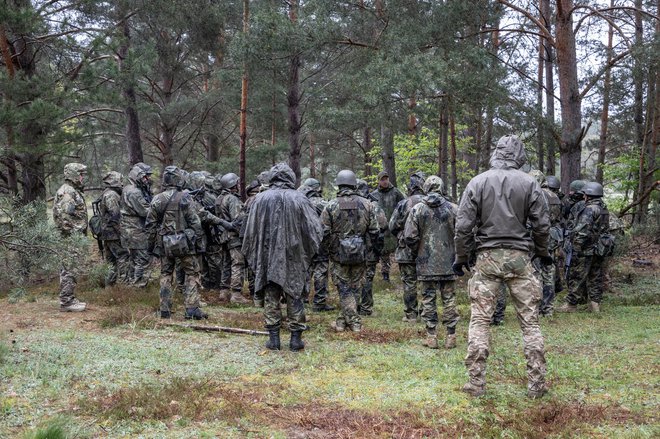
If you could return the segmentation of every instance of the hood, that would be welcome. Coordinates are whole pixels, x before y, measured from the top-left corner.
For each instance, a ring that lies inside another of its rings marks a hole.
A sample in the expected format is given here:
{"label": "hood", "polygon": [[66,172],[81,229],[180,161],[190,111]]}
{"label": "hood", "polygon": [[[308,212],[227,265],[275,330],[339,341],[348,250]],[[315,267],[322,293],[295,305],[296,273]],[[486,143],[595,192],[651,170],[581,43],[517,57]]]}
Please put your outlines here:
{"label": "hood", "polygon": [[547,188],[548,186],[546,180],[545,174],[542,171],[538,170],[531,170],[528,174],[534,178],[538,182],[541,187],[543,187]]}
{"label": "hood", "polygon": [[122,181],[122,176],[119,172],[115,171],[108,171],[103,178],[103,182],[106,187],[116,188],[120,188],[123,186]]}
{"label": "hood", "polygon": [[72,184],[75,188],[80,189],[84,189],[84,178],[87,172],[87,166],[80,163],[69,163],[64,166],[64,179]]}
{"label": "hood", "polygon": [[444,195],[445,191],[444,181],[438,176],[432,175],[425,180],[423,189],[426,194],[436,193],[439,194]]}
{"label": "hood", "polygon": [[356,190],[359,195],[365,198],[369,197],[369,188],[368,184],[365,180],[361,179],[358,179],[357,182]]}
{"label": "hood", "polygon": [[282,162],[273,166],[270,171],[270,185],[272,186],[284,188],[295,189],[295,175],[292,169],[286,163]]}
{"label": "hood", "polygon": [[513,135],[500,138],[490,158],[490,164],[491,168],[504,169],[520,169],[527,161],[526,153],[523,142],[516,136]]}
{"label": "hood", "polygon": [[425,198],[424,201],[428,206],[432,207],[436,207],[444,203],[445,201],[444,197],[438,193],[434,192],[430,192]]}

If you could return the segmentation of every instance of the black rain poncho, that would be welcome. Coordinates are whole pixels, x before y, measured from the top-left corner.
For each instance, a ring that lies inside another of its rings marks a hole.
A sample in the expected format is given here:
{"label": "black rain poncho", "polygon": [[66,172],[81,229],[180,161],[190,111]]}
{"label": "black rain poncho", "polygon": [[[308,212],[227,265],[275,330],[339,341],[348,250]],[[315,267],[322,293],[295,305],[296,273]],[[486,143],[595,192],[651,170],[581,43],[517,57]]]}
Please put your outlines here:
{"label": "black rain poncho", "polygon": [[251,207],[246,223],[242,251],[255,276],[255,291],[263,290],[269,281],[282,287],[287,294],[293,297],[300,297],[305,287],[308,269],[314,256],[317,252],[322,238],[322,228],[318,215],[309,199],[295,188],[295,175],[287,164],[280,163],[272,167],[269,190],[257,195]]}

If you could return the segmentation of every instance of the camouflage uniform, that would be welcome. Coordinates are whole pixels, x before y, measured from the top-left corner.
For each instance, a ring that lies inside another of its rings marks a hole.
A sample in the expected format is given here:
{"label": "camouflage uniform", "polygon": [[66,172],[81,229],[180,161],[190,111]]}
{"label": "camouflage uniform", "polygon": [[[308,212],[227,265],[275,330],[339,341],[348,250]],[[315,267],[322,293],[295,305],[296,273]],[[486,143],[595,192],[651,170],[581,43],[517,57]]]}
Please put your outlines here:
{"label": "camouflage uniform", "polygon": [[125,187],[122,192],[121,201],[121,245],[129,251],[130,264],[129,268],[130,280],[133,285],[140,287],[145,287],[150,277],[149,267],[151,262],[151,257],[148,247],[148,235],[145,229],[145,222],[150,203],[152,199],[149,177],[151,171],[149,166],[143,163],[137,163],[130,171],[128,177],[131,184]]}
{"label": "camouflage uniform", "polygon": [[114,285],[117,280],[126,285],[129,281],[129,271],[130,261],[128,251],[122,247],[121,242],[120,224],[121,222],[121,209],[122,175],[114,170],[105,175],[103,182],[107,187],[100,196],[98,205],[101,218],[101,234],[100,238],[103,242],[104,256],[109,268],[105,281],[105,286]]}
{"label": "camouflage uniform", "polygon": [[[77,163],[68,163],[64,168],[65,183],[57,190],[53,205],[53,219],[56,227],[65,238],[77,234],[87,234],[88,221],[87,210],[83,194],[84,180],[87,170],[87,166]],[[80,266],[79,262],[84,259],[84,255],[80,254],[70,255],[76,263],[72,264],[63,262],[60,271],[60,288],[59,295],[61,311],[84,311],[86,304],[77,300],[75,296],[76,277]],[[63,261],[67,258],[62,257]]]}
{"label": "camouflage uniform", "polygon": [[[220,298],[227,301],[229,294],[229,284],[231,276],[231,261],[225,260],[222,243],[226,243],[227,235],[226,230],[216,229],[213,239],[207,240],[207,246],[206,257],[209,268],[209,282],[212,288],[219,289],[222,293]],[[217,196],[221,193],[222,189],[220,182],[222,176],[218,175],[213,180],[212,189],[209,193],[209,199],[213,198],[214,205],[213,210],[217,218],[217,211],[215,211],[215,204],[217,201]]]}
{"label": "camouflage uniform", "polygon": [[456,222],[456,259],[453,271],[462,276],[471,249],[476,249],[477,259],[468,286],[471,303],[471,317],[469,329],[468,351],[465,359],[469,380],[462,390],[473,396],[484,395],[486,380],[486,363],[490,350],[490,324],[501,284],[505,283],[509,287],[523,336],[524,353],[527,360],[528,394],[529,398],[537,398],[546,393],[545,381],[546,367],[543,339],[538,321],[538,305],[542,296],[540,280],[534,276],[530,254],[530,250],[546,263],[549,259],[547,243],[550,228],[547,204],[540,186],[532,177],[518,170],[527,162],[523,143],[516,136],[505,136],[499,140],[490,160],[491,169],[473,178],[468,184],[461,199]]}
{"label": "camouflage uniform", "polygon": [[[264,299],[263,291],[259,292],[258,297],[255,288],[255,279],[254,272],[248,264],[246,264],[245,271],[245,276],[248,281],[248,288],[250,296],[253,300],[255,305],[259,307],[264,307]],[[246,188],[247,198],[244,205],[244,212],[246,219],[249,214],[250,209],[255,199],[256,195],[260,193],[261,186],[257,180],[253,180]],[[245,223],[243,223],[241,229],[240,238],[242,239],[244,236]]]}
{"label": "camouflage uniform", "polygon": [[379,230],[374,208],[370,202],[357,194],[354,187],[346,186],[340,186],[336,198],[329,202],[321,216],[324,233],[324,240],[330,249],[329,253],[333,263],[331,269],[334,282],[337,286],[340,296],[341,312],[336,321],[336,327],[342,329],[348,326],[351,330],[360,331],[361,321],[357,308],[357,297],[360,292],[361,282],[365,273],[365,263],[353,265],[341,264],[338,259],[339,240],[354,236],[360,236],[366,245],[368,234],[375,241],[379,235]]}
{"label": "camouflage uniform", "polygon": [[[165,169],[163,176],[164,191],[156,195],[151,202],[146,221],[146,228],[150,247],[154,248],[154,253],[160,256],[161,267],[160,284],[160,305],[161,317],[169,317],[172,305],[172,279],[177,263],[185,273],[184,303],[186,310],[186,317],[202,318],[203,314],[199,309],[200,298],[198,288],[200,283],[199,268],[195,252],[204,252],[204,236],[199,217],[195,211],[193,199],[190,194],[181,190],[182,183],[178,168],[171,166]],[[163,247],[163,236],[185,231],[188,241],[189,253],[180,257],[171,257],[167,256]]]}
{"label": "camouflage uniform", "polygon": [[406,245],[404,237],[404,230],[409,214],[413,207],[422,201],[424,194],[422,188],[424,181],[424,177],[420,174],[412,174],[409,189],[409,197],[399,202],[391,216],[389,222],[389,230],[393,236],[397,238],[398,245],[395,251],[395,259],[399,266],[400,274],[403,285],[404,320],[410,321],[414,321],[418,318],[419,310],[417,295],[417,277],[416,270],[415,253],[410,247]]}
{"label": "camouflage uniform", "polygon": [[[377,202],[384,213],[385,213],[388,223],[394,211],[399,202],[406,197],[395,187],[390,183],[388,187],[384,188],[379,187],[371,193],[372,198]],[[397,246],[396,238],[391,234],[389,230],[385,230],[384,245],[381,255],[381,272],[384,280],[389,280],[389,276],[391,261],[391,256]],[[378,176],[378,180],[389,175],[383,170]]]}
{"label": "camouflage uniform", "polygon": [[592,198],[585,202],[581,211],[577,212],[577,219],[574,227],[571,232],[571,244],[573,253],[569,273],[568,287],[569,291],[565,301],[571,305],[577,305],[585,291],[588,301],[600,304],[602,300],[603,288],[603,262],[604,258],[595,254],[594,249],[601,234],[609,232],[609,212],[606,206],[600,198]]}
{"label": "camouflage uniform", "polygon": [[[216,200],[216,216],[230,223],[235,224],[235,228],[231,230],[227,230],[227,241],[223,245],[223,256],[226,271],[226,261],[230,261],[231,266],[230,270],[231,276],[229,287],[230,288],[232,300],[241,300],[245,273],[245,259],[240,249],[241,245],[241,240],[239,236],[240,227],[240,223],[243,217],[243,204],[234,189],[230,189],[224,188],[221,194]],[[226,294],[227,285],[223,283],[221,294]],[[226,282],[225,277],[221,281]]]}
{"label": "camouflage uniform", "polygon": [[457,206],[447,201],[441,194],[444,185],[438,176],[430,176],[425,183],[425,191],[429,195],[411,209],[401,237],[410,251],[416,262],[417,279],[422,283],[423,288],[421,310],[421,317],[425,324],[428,337],[437,338],[437,331],[438,315],[436,301],[436,291],[439,286],[443,309],[442,321],[448,335],[453,335],[459,318],[455,301],[454,285],[456,277],[452,269],[455,254],[454,245],[454,231]]}

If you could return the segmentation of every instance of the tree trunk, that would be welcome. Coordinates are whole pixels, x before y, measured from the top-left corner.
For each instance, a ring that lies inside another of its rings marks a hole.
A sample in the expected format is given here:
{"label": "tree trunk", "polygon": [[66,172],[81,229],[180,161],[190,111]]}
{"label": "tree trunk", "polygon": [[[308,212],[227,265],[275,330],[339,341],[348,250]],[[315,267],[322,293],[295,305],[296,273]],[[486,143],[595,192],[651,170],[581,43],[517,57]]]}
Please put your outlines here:
{"label": "tree trunk", "polygon": [[374,174],[372,163],[371,151],[372,147],[371,134],[371,130],[368,126],[363,129],[363,146],[365,166],[365,176],[370,176]]}
{"label": "tree trunk", "polygon": [[456,167],[457,163],[456,150],[456,141],[455,118],[453,112],[450,111],[449,116],[450,140],[451,138],[450,149],[451,178],[451,189],[453,200],[457,200],[457,171]]}
{"label": "tree trunk", "polygon": [[537,112],[536,116],[537,124],[537,167],[542,173],[544,169],[545,154],[544,149],[544,134],[545,129],[544,125],[543,108],[543,94],[544,86],[543,82],[544,76],[544,44],[545,38],[539,35],[538,54],[537,79]]}
{"label": "tree trunk", "polygon": [[315,148],[313,132],[309,134],[310,150],[310,177],[312,178],[316,178],[316,169]]}
{"label": "tree trunk", "polygon": [[[122,96],[124,100],[124,110],[126,118],[125,135],[128,155],[129,167],[144,160],[140,134],[139,119],[137,111],[136,95],[133,82],[134,78],[131,72],[131,66],[125,62],[130,50],[130,40],[131,42],[129,19],[123,20],[122,29],[123,38],[118,49],[118,66],[121,73],[121,78]],[[118,15],[126,15],[122,13]]]}
{"label": "tree trunk", "polygon": [[572,13],[574,5],[572,0],[557,0],[556,45],[559,82],[560,90],[562,127],[560,148],[561,160],[561,180],[563,192],[568,193],[570,182],[580,177],[581,167],[581,142],[584,134],[581,122],[581,100],[578,83],[575,35],[573,31],[573,24]]}
{"label": "tree trunk", "polygon": [[[493,133],[495,112],[493,103],[489,101],[486,112],[486,124],[485,141],[481,152],[480,165],[480,169],[487,170],[489,167],[489,163],[491,148],[493,144]],[[496,57],[498,53],[500,44],[499,37],[499,31],[497,28],[492,34],[492,51]],[[499,28],[499,20],[495,27]]]}
{"label": "tree trunk", "polygon": [[[246,179],[246,157],[247,135],[247,116],[248,94],[248,67],[246,62],[243,67],[243,72],[241,84],[240,124],[239,129],[239,170],[240,192],[241,199],[245,202],[246,196],[246,189],[245,185]],[[249,0],[243,0],[243,34],[247,35],[249,27]]]}
{"label": "tree trunk", "polygon": [[[289,143],[290,147],[289,160],[289,165],[292,169],[296,177],[296,186],[300,186],[301,174],[301,169],[300,160],[301,156],[300,133],[301,129],[300,106],[301,97],[299,75],[301,64],[300,54],[297,52],[290,58],[289,73],[289,85],[287,97],[288,109],[289,131]],[[290,2],[289,17],[292,23],[297,23],[297,14],[298,0],[294,0]]]}
{"label": "tree trunk", "polygon": [[[608,136],[608,126],[610,99],[611,77],[611,67],[609,67],[605,70],[603,89],[603,108],[601,116],[601,129],[599,143],[599,149],[598,160],[596,170],[596,181],[601,184],[603,184],[603,169],[605,164],[605,160]],[[612,57],[613,31],[613,27],[609,24],[608,33],[607,60],[608,65],[610,64]],[[614,0],[610,0],[610,7],[614,7]]]}
{"label": "tree trunk", "polygon": [[409,112],[408,117],[408,133],[412,136],[416,135],[417,129],[416,131],[417,125],[417,120],[414,112],[416,105],[416,100],[414,96],[409,99],[408,108]]}
{"label": "tree trunk", "polygon": [[[546,131],[547,156],[546,171],[548,175],[555,175],[555,154],[556,146],[554,128],[555,97],[554,96],[554,52],[552,44],[546,39],[544,39],[544,46],[545,56],[544,60],[545,70],[546,115],[545,125]],[[541,12],[545,26],[550,33],[552,26],[550,0],[541,0]]]}
{"label": "tree trunk", "polygon": [[448,146],[449,124],[449,119],[447,102],[447,98],[443,98],[443,102],[440,110],[439,123],[438,157],[438,172],[444,183],[448,181],[447,171],[448,165]]}
{"label": "tree trunk", "polygon": [[389,174],[389,178],[392,185],[397,186],[394,147],[394,136],[390,127],[385,124],[381,124],[381,131],[382,155],[383,166],[384,170]]}
{"label": "tree trunk", "polygon": [[[6,133],[7,150],[6,157],[3,161],[7,169],[7,188],[10,194],[17,196],[18,194],[18,182],[16,165],[16,161],[14,155],[14,148],[13,141],[14,135],[12,125],[8,122],[5,127]],[[13,80],[15,72],[8,41],[4,27],[0,23],[0,50],[6,67],[9,81]]]}
{"label": "tree trunk", "polygon": [[[644,192],[646,184],[646,155],[644,125],[644,97],[643,93],[644,83],[644,68],[640,58],[636,56],[633,71],[634,95],[634,106],[635,142],[640,155],[639,158],[639,165],[638,184],[633,197],[633,204],[637,202],[636,208],[633,214],[633,222],[639,224],[643,222],[645,215],[642,204],[638,200]],[[640,11],[642,7],[642,0],[635,0],[635,45],[640,49],[643,45],[643,24],[642,15]]]}

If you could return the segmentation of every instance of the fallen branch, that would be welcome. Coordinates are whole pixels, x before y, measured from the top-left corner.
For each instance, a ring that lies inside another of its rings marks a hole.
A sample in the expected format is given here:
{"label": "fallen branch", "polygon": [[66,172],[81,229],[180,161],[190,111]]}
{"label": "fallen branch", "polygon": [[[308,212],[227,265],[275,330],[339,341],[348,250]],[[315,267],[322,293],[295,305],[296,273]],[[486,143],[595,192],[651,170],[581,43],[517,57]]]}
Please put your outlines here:
{"label": "fallen branch", "polygon": [[177,327],[209,332],[224,332],[237,334],[250,335],[262,335],[267,336],[270,334],[267,332],[240,328],[217,326],[210,326],[190,324],[166,323],[161,322],[160,325],[172,327]]}
{"label": "fallen branch", "polygon": [[631,209],[636,206],[642,203],[645,199],[649,197],[654,190],[660,185],[660,180],[656,181],[650,186],[647,189],[638,199],[638,200],[627,206],[620,211],[618,215],[620,217],[622,216]]}

